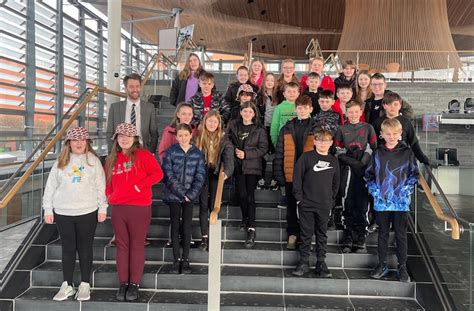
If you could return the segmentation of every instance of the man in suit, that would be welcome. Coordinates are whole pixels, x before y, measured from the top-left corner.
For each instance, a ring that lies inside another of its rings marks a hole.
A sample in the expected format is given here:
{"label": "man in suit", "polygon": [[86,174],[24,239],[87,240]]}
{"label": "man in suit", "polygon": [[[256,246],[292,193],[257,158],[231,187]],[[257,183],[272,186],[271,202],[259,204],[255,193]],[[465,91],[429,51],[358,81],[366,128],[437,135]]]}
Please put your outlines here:
{"label": "man in suit", "polygon": [[[156,153],[159,134],[156,122],[155,106],[140,99],[141,85],[142,81],[140,75],[134,73],[126,76],[123,81],[126,90],[127,96],[126,100],[114,103],[111,104],[108,113],[107,125],[106,132],[107,138],[111,138],[117,125],[124,122],[130,123],[135,125],[139,133],[140,141],[146,149],[152,153]],[[110,153],[112,146],[112,139],[107,139],[108,151]]]}

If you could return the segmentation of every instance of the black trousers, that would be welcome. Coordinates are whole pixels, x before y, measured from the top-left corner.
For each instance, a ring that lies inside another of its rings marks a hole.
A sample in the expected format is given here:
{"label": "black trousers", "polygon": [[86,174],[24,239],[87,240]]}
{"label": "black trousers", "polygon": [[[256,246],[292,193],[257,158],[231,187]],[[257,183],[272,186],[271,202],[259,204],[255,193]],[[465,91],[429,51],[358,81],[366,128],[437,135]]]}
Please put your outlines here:
{"label": "black trousers", "polygon": [[62,249],[62,258],[63,280],[68,282],[68,284],[72,284],[76,260],[76,251],[79,257],[79,262],[81,274],[81,281],[84,282],[90,283],[90,278],[93,260],[93,242],[97,225],[97,211],[88,214],[77,216],[67,216],[55,214],[55,220],[60,234]]}
{"label": "black trousers", "polygon": [[199,200],[200,205],[199,214],[200,223],[201,231],[202,236],[207,236],[209,231],[209,213],[214,207],[215,200],[216,196],[218,181],[218,176],[213,173],[215,169],[211,168],[207,170],[206,182],[202,188]]}
{"label": "black trousers", "polygon": [[311,253],[311,241],[314,232],[316,240],[316,249],[315,249],[317,261],[324,261],[326,257],[328,238],[327,232],[328,230],[328,226],[329,214],[331,210],[330,205],[325,207],[320,207],[308,209],[303,207],[298,207],[298,214],[300,222],[300,257],[301,262],[309,263],[309,257]]}
{"label": "black trousers", "polygon": [[242,215],[242,219],[243,221],[247,220],[247,224],[249,228],[256,228],[256,213],[255,194],[255,190],[258,182],[259,176],[257,175],[252,175],[236,174],[236,187],[239,197],[240,204]]}
{"label": "black trousers", "polygon": [[181,203],[170,203],[171,233],[171,239],[173,251],[174,260],[177,261],[180,257],[180,227],[181,229],[181,234],[183,249],[182,255],[182,259],[185,260],[189,259],[189,254],[190,250],[192,227],[193,206],[193,202],[183,202]]}
{"label": "black trousers", "polygon": [[298,223],[296,200],[293,194],[293,184],[291,183],[286,183],[285,186],[285,194],[287,198],[287,232],[288,236],[292,235],[299,236],[300,234],[300,227]]}
{"label": "black trousers", "polygon": [[345,188],[343,199],[342,197],[343,209],[343,223],[345,230],[350,231],[352,234],[353,239],[365,241],[366,229],[369,224],[368,220],[369,202],[369,196],[365,181],[362,176],[354,175],[349,167],[347,174],[348,174],[346,183],[340,186]]}
{"label": "black trousers", "polygon": [[387,258],[389,244],[388,246],[390,227],[391,222],[395,233],[396,247],[396,252],[398,263],[402,265],[406,264],[407,258],[407,236],[408,216],[408,212],[398,212],[392,211],[380,212],[376,211],[376,222],[379,226],[378,231],[378,251],[379,263],[386,262]]}

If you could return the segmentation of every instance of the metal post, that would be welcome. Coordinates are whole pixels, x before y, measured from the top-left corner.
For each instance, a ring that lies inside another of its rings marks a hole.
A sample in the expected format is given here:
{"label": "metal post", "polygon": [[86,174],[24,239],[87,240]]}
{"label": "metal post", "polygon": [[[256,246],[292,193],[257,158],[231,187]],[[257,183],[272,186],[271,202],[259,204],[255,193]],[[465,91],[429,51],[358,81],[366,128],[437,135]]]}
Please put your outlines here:
{"label": "metal post", "polygon": [[220,298],[221,276],[221,240],[222,222],[219,218],[215,224],[210,224],[209,241],[209,252],[208,275],[208,310],[220,310]]}
{"label": "metal post", "polygon": [[[130,42],[128,53],[128,60],[130,68],[128,72],[131,73],[133,72],[133,67],[132,69],[133,63],[133,35],[134,29],[133,16],[131,16],[130,19],[130,33],[129,44]],[[137,68],[137,72],[139,72],[138,70]]]}
{"label": "metal post", "polygon": [[124,38],[125,42],[125,53],[126,53],[125,57],[125,61],[126,73],[128,74],[132,73],[132,65],[130,56],[131,54],[132,47],[128,38]]}
{"label": "metal post", "polygon": [[[85,48],[86,42],[85,19],[84,11],[80,5],[79,8],[79,26],[80,24],[79,33],[79,61],[80,59],[79,67],[80,71],[79,72],[79,90],[78,94],[81,94],[86,88],[86,46]],[[88,111],[88,106],[80,115],[78,119],[79,126],[85,127],[85,121],[86,111]]]}
{"label": "metal post", "polygon": [[[55,123],[59,122],[63,114],[64,100],[64,52],[63,43],[64,39],[63,32],[63,0],[57,0],[57,8],[56,25],[57,29],[56,46],[57,53],[56,58],[56,72],[57,72],[55,81],[56,97],[56,114]],[[59,140],[56,145],[56,152],[58,153],[61,149],[61,143]],[[62,127],[61,123],[57,129],[59,131]]]}
{"label": "metal post", "polygon": [[25,135],[27,139],[25,142],[25,146],[26,158],[33,150],[33,144],[32,140],[33,138],[34,120],[35,100],[36,78],[36,72],[35,63],[36,59],[35,46],[35,0],[27,0],[26,23],[26,39],[25,82],[27,86],[25,96]]}
{"label": "metal post", "polygon": [[[104,117],[104,108],[105,104],[104,97],[104,93],[99,91],[98,96],[98,103],[97,124],[97,128],[99,140],[98,148],[99,152],[100,152],[107,147],[106,141],[102,139],[104,136],[104,130],[103,130],[105,118]],[[103,42],[103,34],[104,24],[100,22],[98,26],[99,33],[98,44],[98,49],[99,53],[98,58],[98,83],[100,87],[104,87],[104,65]]]}

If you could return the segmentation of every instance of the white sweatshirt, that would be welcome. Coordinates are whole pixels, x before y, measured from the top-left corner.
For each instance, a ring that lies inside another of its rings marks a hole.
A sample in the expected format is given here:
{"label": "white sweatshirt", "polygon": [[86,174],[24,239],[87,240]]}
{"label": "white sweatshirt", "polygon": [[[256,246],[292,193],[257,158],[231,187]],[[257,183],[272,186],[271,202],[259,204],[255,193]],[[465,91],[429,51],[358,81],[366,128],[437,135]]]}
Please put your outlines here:
{"label": "white sweatshirt", "polygon": [[90,152],[86,158],[86,154],[78,155],[71,153],[69,164],[62,169],[58,169],[58,162],[55,163],[50,171],[43,197],[43,207],[45,215],[53,215],[53,209],[56,214],[68,216],[77,216],[87,214],[99,209],[99,213],[106,213],[108,205],[105,193],[105,176],[104,171],[99,159]]}

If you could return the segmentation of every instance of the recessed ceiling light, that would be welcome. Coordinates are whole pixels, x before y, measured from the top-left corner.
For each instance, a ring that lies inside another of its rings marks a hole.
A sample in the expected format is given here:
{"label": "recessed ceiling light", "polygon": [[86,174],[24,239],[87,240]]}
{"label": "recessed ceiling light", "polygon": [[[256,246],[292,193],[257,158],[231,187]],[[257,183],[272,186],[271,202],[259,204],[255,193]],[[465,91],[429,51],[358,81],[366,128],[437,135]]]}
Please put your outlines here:
{"label": "recessed ceiling light", "polygon": [[261,48],[263,50],[267,47],[264,45],[262,45]]}
{"label": "recessed ceiling light", "polygon": [[255,41],[258,39],[255,37],[250,40]]}
{"label": "recessed ceiling light", "polygon": [[285,44],[281,46],[284,48],[286,48],[286,44]]}
{"label": "recessed ceiling light", "polygon": [[248,0],[247,3],[250,4],[254,2],[254,0]]}
{"label": "recessed ceiling light", "polygon": [[266,15],[267,11],[265,9],[260,12],[260,14],[263,15],[261,16]]}

